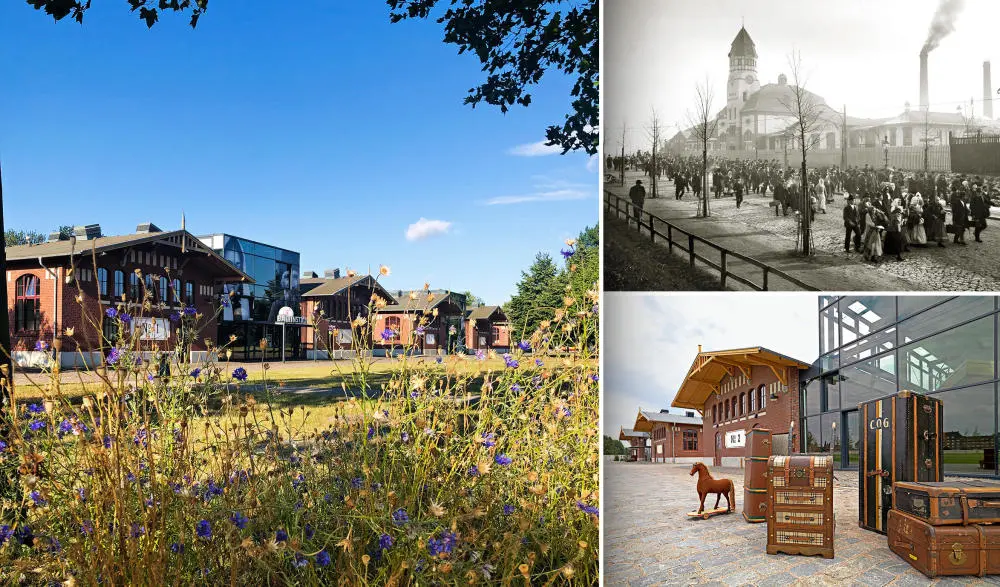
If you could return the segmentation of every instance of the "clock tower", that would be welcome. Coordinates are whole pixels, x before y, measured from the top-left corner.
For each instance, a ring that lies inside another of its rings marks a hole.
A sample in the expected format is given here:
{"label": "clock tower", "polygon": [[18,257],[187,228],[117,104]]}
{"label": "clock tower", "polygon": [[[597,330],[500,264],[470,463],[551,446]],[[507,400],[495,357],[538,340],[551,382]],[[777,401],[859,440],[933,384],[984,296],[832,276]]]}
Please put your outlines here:
{"label": "clock tower", "polygon": [[745,28],[741,28],[731,45],[731,49],[728,55],[730,64],[727,88],[727,110],[723,118],[726,122],[726,135],[731,138],[727,142],[731,145],[735,145],[741,149],[743,142],[744,126],[740,117],[740,112],[748,97],[760,89],[760,83],[757,77],[756,61],[757,57],[754,43]]}

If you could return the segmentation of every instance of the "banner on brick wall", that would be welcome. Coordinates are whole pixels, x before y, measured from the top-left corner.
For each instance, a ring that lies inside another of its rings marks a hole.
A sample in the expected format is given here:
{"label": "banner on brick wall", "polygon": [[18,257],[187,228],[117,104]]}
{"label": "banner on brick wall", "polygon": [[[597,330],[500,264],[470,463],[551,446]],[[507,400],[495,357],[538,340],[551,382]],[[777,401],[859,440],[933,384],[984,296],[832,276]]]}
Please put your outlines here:
{"label": "banner on brick wall", "polygon": [[745,447],[745,431],[741,430],[737,430],[733,431],[725,432],[725,444],[726,448],[741,448]]}
{"label": "banner on brick wall", "polygon": [[168,319],[162,318],[139,317],[132,320],[132,324],[133,332],[139,331],[140,340],[168,340],[170,333],[170,325]]}

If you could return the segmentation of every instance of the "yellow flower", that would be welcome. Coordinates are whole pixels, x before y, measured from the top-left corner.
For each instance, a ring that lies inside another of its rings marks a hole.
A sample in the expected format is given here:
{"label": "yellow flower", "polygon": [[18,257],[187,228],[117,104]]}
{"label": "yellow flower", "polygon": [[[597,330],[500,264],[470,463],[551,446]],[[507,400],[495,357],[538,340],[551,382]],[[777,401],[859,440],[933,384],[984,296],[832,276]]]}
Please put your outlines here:
{"label": "yellow flower", "polygon": [[529,472],[527,476],[527,480],[530,482],[534,482],[538,479],[538,475],[536,472],[532,471],[530,472]]}
{"label": "yellow flower", "polygon": [[226,352],[226,356],[227,360],[231,359],[232,353],[232,349],[227,349]]}
{"label": "yellow flower", "polygon": [[380,275],[385,276],[389,276],[391,272],[389,267],[385,265],[381,265],[379,271]]}
{"label": "yellow flower", "polygon": [[573,567],[568,563],[561,569],[562,573],[567,579],[571,579],[575,573]]}
{"label": "yellow flower", "polygon": [[230,342],[234,342],[237,340],[237,336],[235,334],[231,334],[229,338],[230,338]]}
{"label": "yellow flower", "polygon": [[355,327],[359,327],[363,326],[366,322],[366,319],[363,317],[359,316],[352,321],[352,325]]}
{"label": "yellow flower", "polygon": [[74,335],[75,329],[74,327],[67,327],[65,331],[66,336],[70,336],[71,337]]}
{"label": "yellow flower", "polygon": [[526,564],[522,563],[518,568],[522,575],[527,578],[529,575],[529,566]]}
{"label": "yellow flower", "polygon": [[572,297],[568,296],[566,297],[565,297],[563,301],[564,305],[568,307],[573,305],[575,303],[575,299]]}
{"label": "yellow flower", "polygon": [[82,294],[77,294],[75,297],[76,302],[78,303],[82,303],[83,299],[83,298]]}
{"label": "yellow flower", "polygon": [[425,282],[423,289],[426,291],[429,290],[429,283]]}
{"label": "yellow flower", "polygon": [[569,238],[564,241],[567,246],[571,247],[575,246],[576,242],[577,242],[576,239]]}
{"label": "yellow flower", "polygon": [[432,312],[432,315],[435,317],[437,317],[439,312],[438,313],[438,308],[434,308]]}
{"label": "yellow flower", "polygon": [[416,300],[418,296],[417,292],[415,291],[411,291],[409,294],[409,298],[412,300]]}
{"label": "yellow flower", "polygon": [[444,508],[439,504],[432,501],[429,507],[429,510],[432,515],[439,518],[443,516],[446,512],[445,508]]}
{"label": "yellow flower", "polygon": [[485,475],[489,473],[491,469],[491,462],[488,460],[484,460],[477,463],[477,468],[481,475]]}
{"label": "yellow flower", "polygon": [[362,560],[363,564],[367,567],[370,561],[371,557],[367,554],[366,554],[362,556]]}
{"label": "yellow flower", "polygon": [[347,273],[347,277],[352,278],[356,276],[357,274],[354,270],[348,269],[346,273]]}

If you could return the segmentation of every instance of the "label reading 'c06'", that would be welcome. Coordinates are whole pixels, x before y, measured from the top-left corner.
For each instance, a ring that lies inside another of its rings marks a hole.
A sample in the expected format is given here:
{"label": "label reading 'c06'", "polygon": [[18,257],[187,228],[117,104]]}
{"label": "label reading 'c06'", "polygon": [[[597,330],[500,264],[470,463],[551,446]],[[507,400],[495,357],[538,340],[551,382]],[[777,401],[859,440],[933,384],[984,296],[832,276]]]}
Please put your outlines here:
{"label": "label reading 'c06'", "polygon": [[881,418],[875,418],[869,421],[868,426],[870,430],[884,429],[888,429],[890,425],[890,420],[886,417]]}

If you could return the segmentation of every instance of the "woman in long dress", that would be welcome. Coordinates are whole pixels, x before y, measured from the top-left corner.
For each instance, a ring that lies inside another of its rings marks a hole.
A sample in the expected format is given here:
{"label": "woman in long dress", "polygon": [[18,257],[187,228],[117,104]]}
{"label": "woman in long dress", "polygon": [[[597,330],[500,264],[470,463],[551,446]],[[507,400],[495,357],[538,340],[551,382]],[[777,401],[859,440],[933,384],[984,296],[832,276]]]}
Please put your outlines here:
{"label": "woman in long dress", "polygon": [[925,224],[923,218],[923,211],[924,203],[921,195],[918,191],[910,200],[909,205],[907,226],[908,230],[909,242],[914,245],[925,246],[928,241],[928,236],[925,230]]}
{"label": "woman in long dress", "polygon": [[886,227],[878,222],[874,207],[870,201],[866,201],[864,214],[865,218],[865,229],[863,250],[865,259],[870,261],[877,262],[881,259],[883,252],[881,231]]}
{"label": "woman in long dress", "polygon": [[895,255],[898,261],[902,261],[901,253],[903,252],[905,244],[903,234],[905,227],[905,222],[902,205],[897,204],[898,200],[894,200],[894,204],[889,213],[885,236],[885,241],[883,253],[887,256],[891,255]]}

